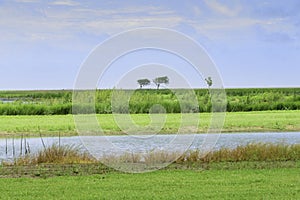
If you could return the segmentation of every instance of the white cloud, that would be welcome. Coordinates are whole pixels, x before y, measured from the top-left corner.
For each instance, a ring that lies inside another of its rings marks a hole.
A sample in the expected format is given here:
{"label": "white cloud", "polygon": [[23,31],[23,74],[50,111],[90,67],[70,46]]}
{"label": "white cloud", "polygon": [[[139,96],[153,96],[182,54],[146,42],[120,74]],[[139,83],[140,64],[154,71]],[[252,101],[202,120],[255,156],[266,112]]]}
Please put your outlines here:
{"label": "white cloud", "polygon": [[[176,15],[171,11],[155,7],[149,7],[145,6],[109,9],[69,7],[69,9],[60,10],[50,7],[38,8],[34,10],[34,16],[33,14],[33,10],[17,10],[15,7],[11,6],[6,8],[0,8],[0,28],[5,35],[5,37],[1,37],[0,40],[28,40],[32,41],[53,40],[59,41],[78,37],[77,33],[85,33],[95,35],[112,35],[125,30],[141,27],[150,27],[148,26],[170,28],[175,26],[185,20],[181,17]],[[13,31],[13,34],[8,34]]]}
{"label": "white cloud", "polygon": [[220,31],[225,30],[233,30],[240,29],[254,25],[260,23],[264,22],[263,21],[255,19],[249,18],[232,18],[228,19],[215,19],[207,20],[205,24],[204,22],[201,26],[203,29],[210,30]]}
{"label": "white cloud", "polygon": [[255,38],[257,33],[257,27],[261,27],[262,29],[274,34],[286,32],[285,33],[290,35],[295,32],[296,27],[292,25],[287,21],[280,18],[263,19],[244,17],[235,17],[231,18],[222,18],[224,19],[217,18],[204,21],[203,22],[199,21],[188,21],[195,29],[199,33],[213,40],[223,40],[235,38],[236,39],[245,37],[250,38]]}
{"label": "white cloud", "polygon": [[15,2],[20,3],[37,3],[41,1],[39,0],[15,0]]}
{"label": "white cloud", "polygon": [[231,17],[235,16],[240,13],[241,9],[241,7],[237,5],[233,8],[230,8],[226,6],[225,5],[220,3],[216,0],[205,0],[205,2],[208,6],[211,9],[215,12],[216,12],[223,15]]}
{"label": "white cloud", "polygon": [[170,28],[175,26],[181,22],[183,21],[183,19],[179,17],[173,16],[171,17],[166,17],[162,18],[158,17],[129,17],[116,19],[96,20],[90,21],[86,23],[82,23],[81,25],[87,30],[96,34],[98,33],[104,32],[110,35],[118,33],[118,32],[136,28],[141,27],[159,27]]}
{"label": "white cloud", "polygon": [[134,15],[139,18],[139,15],[153,15],[160,16],[173,15],[176,13],[172,10],[168,10],[161,8],[150,6],[130,6],[132,7],[118,8],[113,9],[93,8],[75,8],[71,11],[76,12],[76,14],[72,13],[72,16],[77,16],[77,15],[81,16],[84,15],[84,16],[89,18],[96,17],[108,17],[126,15]]}
{"label": "white cloud", "polygon": [[[46,15],[48,19],[48,26],[52,24],[58,24],[56,28],[67,29],[71,32],[75,33],[78,29],[82,32],[86,32],[98,35],[99,34],[107,34],[111,35],[123,31],[130,29],[141,27],[151,26],[164,27],[170,28],[175,26],[184,20],[183,17],[176,15],[173,11],[160,8],[156,7],[138,6],[133,7],[119,8],[112,9],[86,8],[79,8],[77,7],[70,10],[62,12],[55,9],[50,9],[46,11]],[[55,28],[55,25],[52,26]]]}
{"label": "white cloud", "polygon": [[[228,17],[221,17],[213,15],[207,17],[203,16],[203,8],[195,7],[192,8],[190,15],[177,14],[176,10],[172,10],[161,7],[147,6],[132,6],[106,9],[98,7],[93,8],[85,7],[70,6],[61,10],[51,6],[46,6],[33,9],[19,9],[13,5],[6,7],[0,7],[0,28],[2,36],[0,40],[18,39],[23,40],[38,41],[50,39],[51,40],[62,41],[79,37],[77,33],[83,33],[97,36],[102,35],[112,35],[125,30],[141,27],[151,27],[178,28],[182,24],[186,24],[193,27],[199,34],[211,39],[226,39],[231,34],[241,35],[237,37],[243,37],[243,33],[249,34],[250,30],[255,31],[253,26],[258,25],[263,27],[270,32],[290,31],[291,34],[299,29],[285,20],[276,18],[266,19],[252,17],[233,16],[229,8],[213,1],[210,7],[217,11],[232,16]],[[54,1],[58,5],[75,5],[76,2],[64,0]],[[192,16],[199,15],[196,19]],[[24,1],[34,1],[32,0],[21,0]]]}
{"label": "white cloud", "polygon": [[67,6],[75,6],[79,5],[79,3],[71,0],[56,0],[58,1],[51,2],[50,5]]}

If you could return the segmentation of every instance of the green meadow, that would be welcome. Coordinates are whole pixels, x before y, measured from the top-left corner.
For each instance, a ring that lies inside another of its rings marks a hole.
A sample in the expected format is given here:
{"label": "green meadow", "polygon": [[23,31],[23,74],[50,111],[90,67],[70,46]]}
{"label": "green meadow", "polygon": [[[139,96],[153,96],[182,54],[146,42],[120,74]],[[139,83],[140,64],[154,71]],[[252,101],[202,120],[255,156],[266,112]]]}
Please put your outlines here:
{"label": "green meadow", "polygon": [[[263,111],[241,112],[228,112],[226,113],[224,125],[222,131],[225,132],[269,132],[300,131],[300,110],[295,110],[293,111]],[[74,119],[72,115],[20,115],[16,116],[0,116],[0,132],[1,136],[11,135],[17,135],[21,133],[33,136],[39,136],[40,133],[44,135],[53,136],[57,136],[59,133],[66,136],[77,135]],[[195,114],[188,114],[191,121],[191,125],[193,125],[199,120],[200,123],[198,128],[186,126],[185,132],[190,133],[195,133],[197,132],[202,133],[208,130],[211,118],[211,113],[200,113],[200,118]],[[96,116],[105,134],[122,134],[122,130],[117,125],[112,114],[97,114]],[[166,121],[160,133],[164,134],[177,132],[181,121],[181,114],[166,114]],[[134,122],[140,125],[146,125],[150,123],[150,118],[148,114],[132,114],[131,117]]]}
{"label": "green meadow", "polygon": [[10,199],[281,199],[298,199],[300,196],[300,177],[299,168],[277,168],[275,169],[211,170],[162,170],[149,173],[139,174],[130,174],[114,172],[88,176],[72,176],[54,177],[45,179],[41,178],[34,179],[30,178],[10,178],[0,179],[1,189],[0,187],[1,198]]}
{"label": "green meadow", "polygon": [[[169,199],[300,199],[300,180],[299,145],[269,144],[258,143],[232,149],[222,149],[210,153],[203,157],[197,151],[189,152],[181,156],[166,168],[148,173],[131,174],[118,171],[105,166],[77,149],[72,147],[53,146],[45,149],[35,155],[30,155],[17,159],[12,162],[2,162],[0,169],[0,199]],[[4,138],[12,137],[71,136],[78,135],[72,113],[72,91],[63,91],[0,91],[0,99],[7,101],[14,101],[9,103],[0,103],[0,136]],[[270,88],[268,89],[226,89],[227,97],[225,119],[222,132],[277,132],[300,131],[300,88]],[[138,90],[134,92],[129,102],[129,109],[133,122],[144,127],[151,122],[151,116],[147,114],[153,105],[160,103],[166,110],[166,121],[159,133],[164,134],[177,133],[181,123],[181,117],[187,116],[190,120],[182,132],[191,133],[205,133],[209,128],[212,115],[209,91],[205,89],[194,90],[200,107],[191,107],[182,114],[175,93],[179,93],[186,104],[190,104],[188,98],[184,96],[184,91],[158,90]],[[95,105],[96,117],[105,135],[119,135],[124,133],[115,120],[111,107],[111,96],[114,90],[96,90]],[[152,155],[150,161],[146,159],[138,160],[132,155],[125,155],[121,159],[131,162],[151,162],[155,160],[168,159],[165,154],[159,152]],[[115,113],[122,115],[125,111],[120,106]],[[83,113],[90,114],[89,110],[83,105]],[[115,91],[122,95],[125,91]],[[112,160],[121,158],[110,156]],[[200,111],[200,115],[197,115],[196,111]],[[199,121],[199,126],[194,125]]]}
{"label": "green meadow", "polygon": [[[146,173],[126,173],[117,171],[101,164],[74,148],[54,146],[45,149],[35,156],[16,159],[14,166],[4,162],[0,169],[1,198],[8,199],[131,199],[256,199],[298,199],[300,195],[300,175],[299,171],[300,145],[280,145],[253,144],[233,149],[223,149],[212,152],[204,157],[199,156],[198,152],[191,152],[184,155],[170,165],[165,168]],[[129,159],[128,162],[138,162]]]}

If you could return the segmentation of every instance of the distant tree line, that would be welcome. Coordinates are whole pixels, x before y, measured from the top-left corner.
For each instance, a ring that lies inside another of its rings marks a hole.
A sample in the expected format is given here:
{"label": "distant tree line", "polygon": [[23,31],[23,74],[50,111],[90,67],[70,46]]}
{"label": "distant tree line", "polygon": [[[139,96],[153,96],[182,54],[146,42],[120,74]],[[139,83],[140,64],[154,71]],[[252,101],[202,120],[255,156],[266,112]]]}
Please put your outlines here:
{"label": "distant tree line", "polygon": [[[166,85],[169,84],[169,78],[167,76],[164,76],[160,77],[156,77],[156,78],[152,80],[152,82],[156,85],[157,89],[159,89],[161,85],[162,84]],[[138,85],[139,84],[141,90],[144,86],[146,86],[151,84],[151,82],[149,79],[145,78],[143,79],[141,79],[137,80]],[[213,84],[213,81],[211,77],[207,77],[206,79],[205,77],[205,81],[209,89]]]}

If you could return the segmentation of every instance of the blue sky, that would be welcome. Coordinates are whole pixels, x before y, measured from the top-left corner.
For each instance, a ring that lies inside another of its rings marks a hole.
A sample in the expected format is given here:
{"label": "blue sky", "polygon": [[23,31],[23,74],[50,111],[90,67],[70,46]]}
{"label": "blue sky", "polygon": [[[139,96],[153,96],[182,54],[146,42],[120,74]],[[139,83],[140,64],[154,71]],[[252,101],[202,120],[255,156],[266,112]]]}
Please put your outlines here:
{"label": "blue sky", "polygon": [[[299,87],[300,61],[300,0],[271,0],[267,1],[261,0],[225,0],[168,1],[164,0],[157,1],[141,0],[114,1],[44,0],[0,0],[0,90],[13,89],[69,89],[73,87],[78,72],[82,63],[96,46],[113,35],[126,30],[143,27],[158,27],[172,29],[184,33],[195,40],[204,47],[217,66],[225,87]],[[116,80],[121,77],[120,70],[124,63],[136,63],[137,58],[140,65],[152,56],[156,63],[162,60],[176,70],[180,63],[182,68],[185,64],[169,55],[160,55],[158,61],[152,52],[144,51],[130,57],[121,59],[115,64],[99,86],[103,88],[111,88],[117,85]],[[128,80],[123,81],[121,87],[138,87],[134,76],[129,76]],[[191,75],[191,87],[204,87],[204,80],[199,81]],[[181,87],[179,80],[170,73],[170,87]],[[169,74],[162,69],[157,75]],[[150,80],[157,74],[148,73]],[[189,71],[188,65],[184,71]]]}

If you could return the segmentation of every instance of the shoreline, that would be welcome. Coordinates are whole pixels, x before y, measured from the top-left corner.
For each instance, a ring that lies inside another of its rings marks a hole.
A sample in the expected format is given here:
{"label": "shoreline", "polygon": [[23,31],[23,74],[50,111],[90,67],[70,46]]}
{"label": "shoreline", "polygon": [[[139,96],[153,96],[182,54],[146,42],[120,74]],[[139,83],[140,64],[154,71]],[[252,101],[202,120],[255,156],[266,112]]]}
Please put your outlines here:
{"label": "shoreline", "polygon": [[[116,133],[110,133],[112,134],[107,133],[102,135],[80,135],[76,133],[61,133],[59,136],[58,133],[43,133],[41,138],[57,138],[62,137],[60,138],[76,137],[80,137],[101,136],[105,137],[110,136],[149,136],[146,134],[140,135],[136,134]],[[282,131],[267,130],[265,131],[247,131],[249,132],[243,131],[239,131],[223,132],[219,133],[220,134],[262,134],[291,133],[300,133],[300,130]],[[18,139],[22,137],[31,138],[40,138],[40,137],[39,133],[27,132],[29,133],[10,133],[0,132],[0,140],[2,139],[11,138]],[[218,134],[218,133],[217,133],[197,132],[199,133],[189,133],[177,134],[180,135],[186,135],[193,134],[197,135],[214,134]],[[175,133],[159,133],[157,134],[150,134],[153,135],[178,135]]]}

